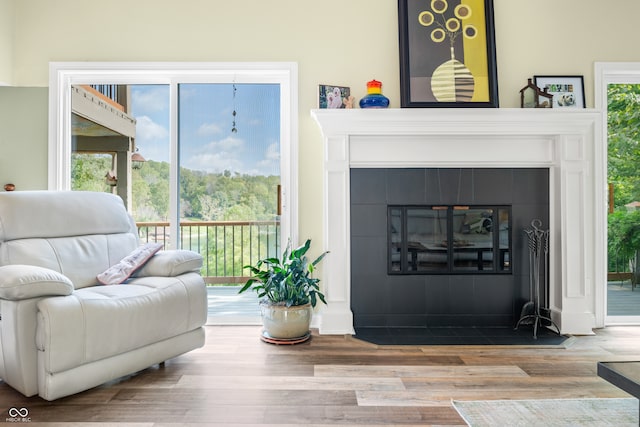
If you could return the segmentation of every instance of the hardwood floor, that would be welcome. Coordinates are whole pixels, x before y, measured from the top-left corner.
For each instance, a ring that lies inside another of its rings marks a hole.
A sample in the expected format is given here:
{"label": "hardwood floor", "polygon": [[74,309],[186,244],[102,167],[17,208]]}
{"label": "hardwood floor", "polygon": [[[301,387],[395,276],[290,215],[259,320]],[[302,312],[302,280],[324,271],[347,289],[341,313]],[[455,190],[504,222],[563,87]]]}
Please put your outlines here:
{"label": "hardwood floor", "polygon": [[630,397],[625,393],[596,376],[596,362],[608,360],[640,360],[640,327],[612,327],[597,331],[595,336],[571,337],[562,347],[470,346],[380,347],[348,337],[314,335],[311,341],[297,346],[277,346],[261,342],[258,338],[261,328],[256,326],[207,326],[207,344],[202,348],[109,384],[50,403],[37,397],[25,398],[0,381],[0,422],[5,422],[11,408],[27,408],[31,426],[43,425],[78,426],[96,422],[123,425],[158,427],[183,425],[266,426],[301,425],[305,426],[404,425],[422,426],[435,425],[464,426],[465,424],[451,405],[452,400]]}

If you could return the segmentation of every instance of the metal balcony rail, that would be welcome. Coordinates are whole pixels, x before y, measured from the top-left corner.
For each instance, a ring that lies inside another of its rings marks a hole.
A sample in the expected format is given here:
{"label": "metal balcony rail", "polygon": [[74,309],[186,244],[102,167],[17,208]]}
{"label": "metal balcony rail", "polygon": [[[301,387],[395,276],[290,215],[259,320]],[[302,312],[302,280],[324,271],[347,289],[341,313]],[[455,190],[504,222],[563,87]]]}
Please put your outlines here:
{"label": "metal balcony rail", "polygon": [[[238,284],[246,281],[248,271],[242,268],[246,265],[255,264],[259,259],[280,255],[280,220],[272,221],[200,221],[196,222],[186,221],[180,223],[179,242],[178,248],[195,251],[203,255],[204,263],[201,272],[207,284]],[[169,222],[136,222],[141,242],[158,242],[163,243],[165,248],[171,247],[171,240]]]}
{"label": "metal balcony rail", "polygon": [[104,84],[95,84],[91,85],[88,85],[98,92],[102,94],[116,103],[120,104],[119,96],[118,91],[118,85]]}

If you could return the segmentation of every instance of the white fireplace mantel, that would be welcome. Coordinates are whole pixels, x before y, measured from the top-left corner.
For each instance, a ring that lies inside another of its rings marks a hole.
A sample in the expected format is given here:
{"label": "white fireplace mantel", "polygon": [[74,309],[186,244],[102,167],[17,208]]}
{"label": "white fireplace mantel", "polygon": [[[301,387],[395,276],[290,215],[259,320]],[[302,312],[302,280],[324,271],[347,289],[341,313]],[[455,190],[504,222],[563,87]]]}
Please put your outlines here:
{"label": "white fireplace mantel", "polygon": [[603,113],[588,109],[457,109],[394,109],[312,110],[311,115],[319,124],[324,140],[324,249],[331,252],[323,263],[323,283],[328,305],[323,307],[316,323],[321,334],[350,334],[354,333],[351,307],[350,258],[350,168],[475,167],[548,167],[550,172],[550,306],[553,318],[563,333],[581,335],[593,333],[593,328],[604,327],[606,278],[606,146],[603,142]]}

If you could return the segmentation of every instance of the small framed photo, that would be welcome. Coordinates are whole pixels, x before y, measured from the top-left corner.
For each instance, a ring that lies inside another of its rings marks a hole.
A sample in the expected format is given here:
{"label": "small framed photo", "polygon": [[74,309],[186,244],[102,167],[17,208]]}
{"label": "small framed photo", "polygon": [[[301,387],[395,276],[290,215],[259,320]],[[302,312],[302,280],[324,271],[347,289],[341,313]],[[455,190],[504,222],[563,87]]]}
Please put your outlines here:
{"label": "small framed photo", "polygon": [[350,96],[350,88],[348,87],[327,85],[319,85],[318,103],[319,109],[333,109],[348,108],[345,102],[349,100]]}
{"label": "small framed photo", "polygon": [[543,90],[546,90],[549,94],[553,95],[553,108],[586,108],[585,100],[583,76],[534,76],[535,85]]}

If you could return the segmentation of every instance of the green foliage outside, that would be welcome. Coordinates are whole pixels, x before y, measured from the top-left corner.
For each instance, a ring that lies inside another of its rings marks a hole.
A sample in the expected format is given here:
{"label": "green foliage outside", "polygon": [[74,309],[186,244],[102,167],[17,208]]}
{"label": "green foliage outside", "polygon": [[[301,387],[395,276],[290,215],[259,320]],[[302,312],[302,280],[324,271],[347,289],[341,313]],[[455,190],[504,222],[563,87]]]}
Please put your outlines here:
{"label": "green foliage outside", "polygon": [[[262,176],[244,175],[227,171],[220,173],[209,173],[182,168],[180,172],[180,208],[182,220],[199,221],[242,221],[275,220],[277,197],[277,187],[280,181],[279,176]],[[169,220],[169,187],[170,177],[169,164],[165,162],[147,161],[141,169],[132,169],[133,217],[139,222]],[[111,154],[86,154],[74,153],[72,157],[72,190],[111,191],[105,181],[105,175],[111,168]]]}
{"label": "green foliage outside", "polygon": [[[276,212],[278,176],[263,176],[243,175],[226,171],[222,173],[209,173],[180,168],[180,215],[184,220],[201,221],[232,221],[273,220]],[[133,210],[136,221],[167,221],[169,216],[169,164],[165,162],[147,161],[141,169],[133,170]]]}
{"label": "green foliage outside", "polygon": [[112,169],[112,156],[107,154],[87,154],[73,153],[71,159],[71,189],[75,191],[87,191],[110,192],[110,187],[106,184],[105,176],[108,171]]}
{"label": "green foliage outside", "polygon": [[[208,173],[182,168],[180,172],[180,210],[181,222],[190,221],[273,221],[277,219],[277,187],[280,182],[279,176],[257,176],[234,173],[227,171],[220,173]],[[219,226],[182,226],[180,247],[200,252],[206,260],[201,273],[206,276],[244,276],[243,266],[254,262],[261,257],[273,256],[280,251],[279,226],[264,226],[217,225]],[[133,217],[138,222],[169,222],[169,211],[170,177],[169,164],[165,162],[146,161],[141,169],[132,169],[132,196]],[[111,155],[81,154],[74,152],[72,162],[72,190],[112,191],[105,181],[105,175],[111,168]]]}
{"label": "green foliage outside", "polygon": [[632,211],[625,211],[621,210],[610,214],[608,219],[609,235],[608,243],[609,259],[614,262],[618,260],[622,261],[622,265],[615,265],[610,262],[609,271],[636,271],[636,253],[640,247],[640,211],[636,210]]}
{"label": "green foliage outside", "polygon": [[608,86],[608,182],[613,184],[614,194],[614,213],[609,215],[608,222],[608,271],[628,271],[635,266],[636,254],[640,247],[640,212],[626,209],[625,205],[635,201],[640,201],[640,175],[637,170],[640,159],[640,85],[634,84],[617,84]]}

